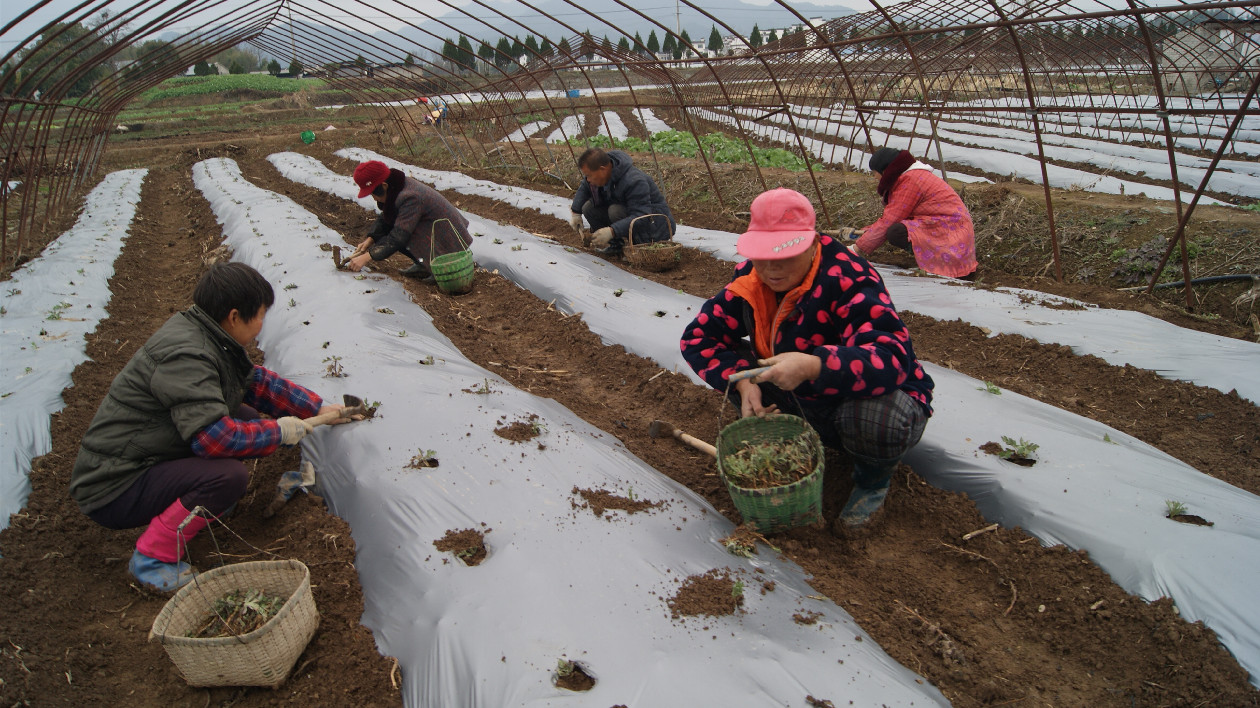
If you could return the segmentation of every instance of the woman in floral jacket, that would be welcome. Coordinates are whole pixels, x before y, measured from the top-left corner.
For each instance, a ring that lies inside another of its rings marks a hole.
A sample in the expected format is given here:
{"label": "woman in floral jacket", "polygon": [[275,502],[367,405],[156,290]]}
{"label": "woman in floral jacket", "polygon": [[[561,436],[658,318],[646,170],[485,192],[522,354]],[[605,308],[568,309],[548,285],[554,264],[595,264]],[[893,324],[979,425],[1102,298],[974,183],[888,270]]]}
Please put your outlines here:
{"label": "woman in floral jacket", "polygon": [[893,148],[882,148],[873,154],[869,166],[879,180],[877,190],[885,205],[884,213],[878,221],[864,229],[853,249],[865,258],[886,242],[912,252],[919,267],[928,272],[948,277],[963,278],[971,276],[977,268],[973,222],[968,210],[957,193],[927,165],[916,160],[910,152]]}
{"label": "woman in floral jacket", "polygon": [[801,412],[827,445],[853,455],[855,487],[839,517],[845,526],[860,526],[883,505],[892,474],[903,455],[918,442],[930,414],[933,382],[916,359],[909,334],[874,267],[830,237],[816,233],[814,208],[800,192],[777,188],[761,195],[752,202],[750,228],[737,242],[737,251],[751,260],[738,265],[734,279],[717,295],[706,302],[684,333],[680,344],[685,361],[712,387],[727,392],[729,376],[756,363],[770,368],[755,378],[737,381],[727,393],[739,401],[742,416]]}

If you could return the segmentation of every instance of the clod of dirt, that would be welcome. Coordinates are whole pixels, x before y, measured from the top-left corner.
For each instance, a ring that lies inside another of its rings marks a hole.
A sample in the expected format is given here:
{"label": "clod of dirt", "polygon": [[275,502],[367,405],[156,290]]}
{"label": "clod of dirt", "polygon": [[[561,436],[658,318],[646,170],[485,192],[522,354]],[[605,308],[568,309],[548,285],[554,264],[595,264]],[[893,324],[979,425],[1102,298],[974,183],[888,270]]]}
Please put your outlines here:
{"label": "clod of dirt", "polygon": [[411,458],[406,467],[412,469],[437,468],[439,465],[439,460],[432,451],[427,450],[419,453]]}
{"label": "clod of dirt", "polygon": [[674,619],[686,616],[720,616],[734,614],[741,609],[744,601],[742,581],[736,581],[731,578],[729,569],[714,569],[705,573],[690,576],[683,581],[675,595],[667,601]]}
{"label": "clod of dirt", "polygon": [[560,660],[555,676],[554,685],[567,690],[583,692],[592,689],[596,683],[595,679],[586,672],[580,663]]}
{"label": "clod of dirt", "polygon": [[816,624],[819,618],[822,617],[822,613],[813,611],[802,611],[804,612],[793,614],[793,620],[794,622],[801,625],[811,625]]}
{"label": "clod of dirt", "polygon": [[836,708],[833,702],[829,700],[816,698],[811,695],[806,695],[806,702],[811,706],[815,708]]}
{"label": "clod of dirt", "polygon": [[434,541],[434,545],[438,550],[451,552],[467,566],[477,566],[487,557],[487,550],[484,544],[484,537],[483,532],[473,529],[464,529],[462,530],[448,530],[442,538]]}
{"label": "clod of dirt", "polygon": [[539,417],[535,414],[531,414],[524,420],[519,420],[495,429],[495,434],[513,442],[525,442],[541,435],[544,429],[542,425],[538,423]]}
{"label": "clod of dirt", "polygon": [[1177,514],[1166,517],[1181,523],[1204,526],[1214,526],[1214,522],[1207,520],[1200,516],[1192,514]]}
{"label": "clod of dirt", "polygon": [[626,511],[631,514],[660,506],[662,502],[651,502],[633,498],[633,491],[630,498],[624,497],[605,490],[582,489],[574,486],[571,493],[580,496],[584,501],[580,504],[575,501],[570,504],[575,508],[589,508],[597,516],[602,517],[606,510],[613,509]]}

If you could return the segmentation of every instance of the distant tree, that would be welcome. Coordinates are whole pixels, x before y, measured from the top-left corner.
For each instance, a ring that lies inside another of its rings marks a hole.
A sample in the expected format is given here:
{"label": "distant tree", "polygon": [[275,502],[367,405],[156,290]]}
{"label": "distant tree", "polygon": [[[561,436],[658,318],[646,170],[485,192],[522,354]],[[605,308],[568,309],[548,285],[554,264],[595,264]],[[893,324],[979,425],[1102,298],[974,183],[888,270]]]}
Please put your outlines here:
{"label": "distant tree", "polygon": [[193,68],[194,75],[199,76],[205,76],[217,74],[217,69],[204,60],[201,60],[196,63]]}
{"label": "distant tree", "polygon": [[477,53],[479,57],[487,64],[493,65],[496,64],[495,59],[495,49],[489,44],[483,41],[479,45]]}
{"label": "distant tree", "polygon": [[715,25],[712,28],[707,44],[707,48],[710,52],[717,53],[722,49],[723,45],[722,39]]}
{"label": "distant tree", "polygon": [[512,62],[511,46],[506,37],[501,37],[497,44],[494,59],[495,64],[501,69],[506,67]]}
{"label": "distant tree", "polygon": [[368,64],[367,60],[361,55],[357,55],[354,61],[355,65],[360,68],[367,68]]}
{"label": "distant tree", "polygon": [[680,35],[682,48],[687,56],[692,55],[692,41],[686,29],[683,29]]}
{"label": "distant tree", "polygon": [[459,48],[455,41],[447,37],[444,41],[441,55],[451,69],[455,70],[459,62]]}
{"label": "distant tree", "polygon": [[769,43],[776,42],[778,39],[775,29],[770,30],[770,31],[766,41]]}
{"label": "distant tree", "polygon": [[749,45],[755,49],[763,45],[763,39],[757,24],[755,24],[749,38]]}
{"label": "distant tree", "polygon": [[514,38],[511,48],[511,54],[514,60],[518,61],[525,55],[525,46],[520,42],[519,38]]}
{"label": "distant tree", "polygon": [[268,65],[268,71],[272,76],[277,75],[281,73],[283,69],[279,62],[273,58]]}
{"label": "distant tree", "polygon": [[623,35],[618,42],[617,47],[620,51],[625,52],[629,52],[630,50],[629,40]]}
{"label": "distant tree", "polygon": [[238,75],[247,73],[244,67],[237,61],[233,61],[229,67],[229,74]]}
{"label": "distant tree", "polygon": [[593,37],[589,31],[583,32],[583,54],[588,61],[594,58],[597,46]]}
{"label": "distant tree", "polygon": [[403,62],[405,66],[414,66],[415,60],[411,53],[407,53],[405,57]]}
{"label": "distant tree", "polygon": [[573,54],[567,38],[562,38],[558,46],[558,51],[562,58],[569,58]]}
{"label": "distant tree", "polygon": [[672,56],[676,54],[677,48],[677,42],[673,34],[666,34],[665,38],[661,46],[661,51]]}
{"label": "distant tree", "polygon": [[526,55],[531,58],[539,55],[539,46],[537,41],[532,34],[527,36],[525,43],[525,46],[527,50]]}
{"label": "distant tree", "polygon": [[459,61],[462,66],[462,70],[468,71],[475,69],[475,55],[469,39],[465,36],[461,34],[458,45],[459,49]]}
{"label": "distant tree", "polygon": [[295,76],[300,76],[303,70],[303,65],[295,59],[290,63],[288,69],[288,73]]}
{"label": "distant tree", "polygon": [[636,32],[634,39],[634,51],[641,54],[647,51],[646,45],[645,45],[639,32]]}
{"label": "distant tree", "polygon": [[546,37],[543,37],[539,52],[545,58],[549,58],[553,56],[555,52],[555,48]]}
{"label": "distant tree", "polygon": [[650,33],[646,46],[649,53],[655,55],[659,53],[661,49],[660,41],[659,40],[654,29]]}

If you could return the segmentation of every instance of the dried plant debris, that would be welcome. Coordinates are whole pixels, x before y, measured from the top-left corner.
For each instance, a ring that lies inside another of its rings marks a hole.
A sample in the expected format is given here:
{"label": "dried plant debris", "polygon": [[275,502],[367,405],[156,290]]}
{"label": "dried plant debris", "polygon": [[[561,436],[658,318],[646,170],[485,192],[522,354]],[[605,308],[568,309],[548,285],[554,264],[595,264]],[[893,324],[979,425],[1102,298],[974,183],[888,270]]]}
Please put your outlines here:
{"label": "dried plant debris", "polygon": [[572,691],[584,692],[589,690],[595,686],[596,681],[580,663],[562,658],[557,660],[557,666],[554,683],[557,687]]}
{"label": "dried plant debris", "polygon": [[737,486],[748,489],[760,489],[781,486],[800,480],[811,473],[816,466],[815,447],[811,439],[805,434],[786,440],[746,445],[724,458],[722,469],[727,478]]}
{"label": "dried plant debris", "polygon": [[243,590],[237,589],[222,596],[212,603],[212,612],[198,628],[189,632],[187,636],[194,638],[212,638],[245,635],[262,627],[277,614],[285,602],[284,598],[266,595],[260,590],[255,589]]}
{"label": "dried plant debris", "polygon": [[620,510],[631,514],[652,509],[661,506],[662,502],[651,502],[638,498],[631,487],[627,493],[627,497],[602,489],[584,489],[574,486],[571,493],[582,498],[581,502],[574,500],[570,502],[574,509],[588,508],[597,516],[604,517],[606,510]]}
{"label": "dried plant debris", "polygon": [[732,554],[748,558],[756,554],[756,545],[759,540],[775,552],[780,551],[752,526],[745,523],[735,528],[730,535],[720,540],[724,547]]}
{"label": "dried plant debris", "polygon": [[674,596],[667,600],[672,618],[677,619],[687,616],[718,616],[729,615],[741,612],[744,601],[744,582],[732,578],[730,569],[711,569],[703,574],[692,575],[684,579]]}
{"label": "dried plant debris", "polygon": [[[467,566],[477,566],[487,557],[487,550],[484,543],[484,532],[474,529],[463,529],[461,530],[448,530],[442,538],[434,541],[434,545],[437,550],[452,553]],[[488,528],[485,533],[489,532]]]}
{"label": "dried plant debris", "polygon": [[538,415],[530,413],[524,420],[513,421],[509,424],[505,423],[506,417],[499,418],[500,427],[495,428],[494,432],[498,436],[513,442],[524,442],[534,439],[545,432],[546,428],[540,421]]}

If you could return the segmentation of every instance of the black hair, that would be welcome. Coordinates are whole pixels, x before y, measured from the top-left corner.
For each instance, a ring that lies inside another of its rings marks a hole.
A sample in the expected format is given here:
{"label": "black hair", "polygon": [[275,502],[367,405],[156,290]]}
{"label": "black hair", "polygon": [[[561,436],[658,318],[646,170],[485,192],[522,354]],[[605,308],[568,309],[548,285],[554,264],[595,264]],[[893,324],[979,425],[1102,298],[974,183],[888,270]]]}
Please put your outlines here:
{"label": "black hair", "polygon": [[597,148],[589,148],[578,158],[578,165],[579,169],[584,167],[590,170],[595,170],[611,164],[611,159],[607,153],[603,149]]}
{"label": "black hair", "polygon": [[245,322],[251,321],[263,306],[269,308],[274,304],[275,298],[273,287],[258,271],[243,263],[232,262],[213,265],[201,277],[193,292],[193,302],[217,322],[224,322],[234,308]]}
{"label": "black hair", "polygon": [[902,151],[896,148],[884,147],[874,152],[868,164],[869,169],[873,171],[882,173]]}

